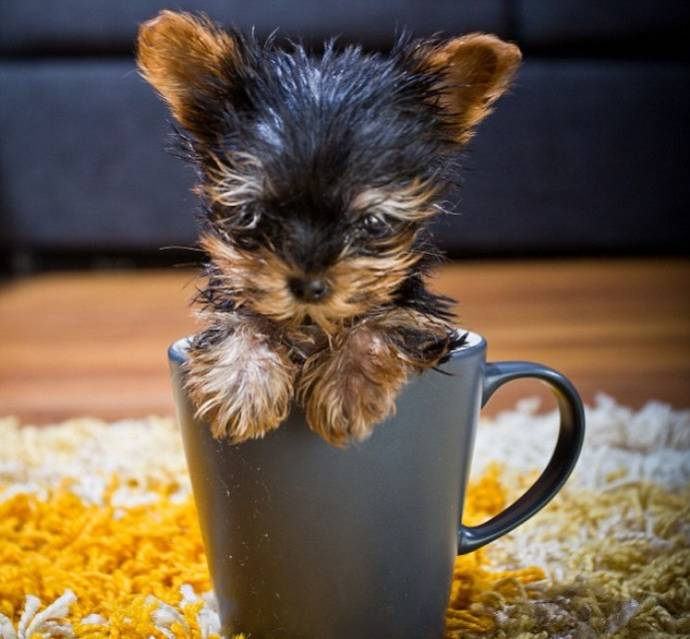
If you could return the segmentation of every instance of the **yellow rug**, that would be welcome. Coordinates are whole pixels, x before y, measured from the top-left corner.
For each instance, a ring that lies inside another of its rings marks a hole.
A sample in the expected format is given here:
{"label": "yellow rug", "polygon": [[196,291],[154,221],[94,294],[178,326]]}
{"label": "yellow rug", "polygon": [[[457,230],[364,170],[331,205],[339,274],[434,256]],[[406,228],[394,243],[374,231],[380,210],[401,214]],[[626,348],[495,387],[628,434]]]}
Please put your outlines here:
{"label": "yellow rug", "polygon": [[[110,424],[80,418],[52,427],[36,429],[9,418],[0,421],[0,639],[75,638],[216,638],[219,625],[177,429],[171,420],[154,418]],[[549,507],[516,532],[475,553],[457,559],[446,627],[446,639],[502,637],[524,639],[690,637],[690,413],[654,403],[635,413],[601,395],[594,407],[587,409],[588,433],[581,461],[571,481]],[[479,427],[473,481],[466,505],[465,522],[475,525],[505,507],[529,483],[550,452],[556,428],[556,414],[535,415],[536,404],[526,402]]]}

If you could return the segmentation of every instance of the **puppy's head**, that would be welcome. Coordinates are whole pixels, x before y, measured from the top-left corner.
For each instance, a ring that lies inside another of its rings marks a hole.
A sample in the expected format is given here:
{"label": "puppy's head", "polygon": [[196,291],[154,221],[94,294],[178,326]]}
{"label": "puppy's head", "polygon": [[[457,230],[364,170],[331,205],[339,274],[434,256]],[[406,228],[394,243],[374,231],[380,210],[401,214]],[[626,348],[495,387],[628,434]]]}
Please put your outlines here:
{"label": "puppy's head", "polygon": [[389,302],[423,256],[418,232],[439,210],[449,156],[469,140],[476,125],[489,113],[492,104],[506,89],[520,59],[519,49],[490,35],[475,34],[445,41],[401,39],[390,56],[368,55],[353,46],[337,51],[331,42],[319,59],[310,58],[298,44],[289,53],[219,28],[203,18],[166,11],[140,28],[137,59],[143,75],[166,100],[200,171],[199,189],[208,217],[200,242],[212,260],[210,286],[216,299],[228,299],[278,321],[300,323],[308,317],[327,330],[339,322]]}

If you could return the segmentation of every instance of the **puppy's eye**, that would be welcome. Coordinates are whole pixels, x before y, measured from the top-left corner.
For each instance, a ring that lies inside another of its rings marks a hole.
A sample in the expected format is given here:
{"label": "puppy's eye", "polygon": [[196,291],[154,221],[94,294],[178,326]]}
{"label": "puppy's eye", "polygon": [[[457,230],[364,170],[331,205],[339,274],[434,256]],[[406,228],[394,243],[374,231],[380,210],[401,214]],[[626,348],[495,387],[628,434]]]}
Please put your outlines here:
{"label": "puppy's eye", "polygon": [[389,227],[388,223],[380,216],[373,214],[366,214],[361,220],[358,226],[369,235],[374,237],[383,235],[388,231]]}
{"label": "puppy's eye", "polygon": [[233,227],[240,231],[247,231],[255,229],[258,225],[260,218],[259,211],[245,210],[233,220]]}
{"label": "puppy's eye", "polygon": [[216,218],[216,222],[225,229],[225,231],[234,235],[240,233],[247,233],[255,231],[259,224],[261,217],[259,213],[255,211],[244,210],[246,211],[235,211]]}
{"label": "puppy's eye", "polygon": [[227,232],[232,234],[252,231],[256,229],[261,219],[261,215],[259,211],[254,208],[247,207],[223,208],[217,207],[212,210],[211,217],[212,221]]}

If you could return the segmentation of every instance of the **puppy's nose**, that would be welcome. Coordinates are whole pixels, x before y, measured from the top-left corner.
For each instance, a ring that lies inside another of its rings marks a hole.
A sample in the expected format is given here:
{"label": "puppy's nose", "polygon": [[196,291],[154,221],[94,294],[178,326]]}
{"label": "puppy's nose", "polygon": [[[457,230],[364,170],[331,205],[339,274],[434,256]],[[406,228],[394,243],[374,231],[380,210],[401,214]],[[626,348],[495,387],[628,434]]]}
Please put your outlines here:
{"label": "puppy's nose", "polygon": [[326,298],[330,291],[328,285],[324,280],[317,278],[299,278],[295,277],[290,279],[288,283],[291,291],[296,298],[306,302],[319,302]]}

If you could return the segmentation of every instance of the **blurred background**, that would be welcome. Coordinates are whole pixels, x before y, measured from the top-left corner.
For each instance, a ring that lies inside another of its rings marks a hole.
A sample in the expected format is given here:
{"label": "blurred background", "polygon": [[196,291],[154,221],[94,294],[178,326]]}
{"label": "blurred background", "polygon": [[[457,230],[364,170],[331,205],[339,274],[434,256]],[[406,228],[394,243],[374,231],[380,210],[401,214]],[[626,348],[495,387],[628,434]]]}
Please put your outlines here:
{"label": "blurred background", "polygon": [[4,0],[0,4],[0,238],[4,272],[29,272],[52,268],[165,264],[179,261],[179,254],[159,250],[162,246],[193,244],[195,232],[191,171],[166,153],[164,140],[169,130],[165,108],[134,70],[133,53],[137,25],[163,8],[202,11],[222,23],[255,29],[262,38],[278,27],[283,34],[300,37],[315,45],[335,33],[345,42],[359,42],[372,51],[389,49],[396,28],[409,27],[418,35],[486,31],[518,43],[526,58],[513,89],[482,126],[465,163],[463,194],[455,208],[462,214],[441,222],[437,238],[453,257],[562,255],[683,254],[688,252],[690,188],[690,3],[683,0],[443,0],[428,2],[409,0],[273,0],[130,1],[94,0]]}
{"label": "blurred background", "polygon": [[170,130],[166,108],[134,70],[134,45],[138,24],[164,8],[204,12],[221,23],[255,29],[261,39],[278,27],[282,35],[302,38],[316,48],[332,34],[371,50],[389,50],[396,31],[406,26],[419,36],[442,32],[450,36],[476,31],[492,32],[521,46],[525,59],[514,86],[480,128],[464,163],[462,191],[452,204],[456,214],[438,222],[436,236],[453,261],[442,273],[437,286],[460,300],[461,322],[489,337],[491,357],[545,360],[572,376],[588,402],[601,389],[632,405],[655,397],[690,406],[690,170],[690,2],[682,0],[210,0],[0,0],[0,411],[42,421],[86,413],[107,417],[172,411],[163,351],[169,341],[193,330],[187,303],[193,292],[194,272],[173,273],[171,266],[196,261],[197,255],[178,247],[193,245],[196,237],[192,171],[164,150]]}

